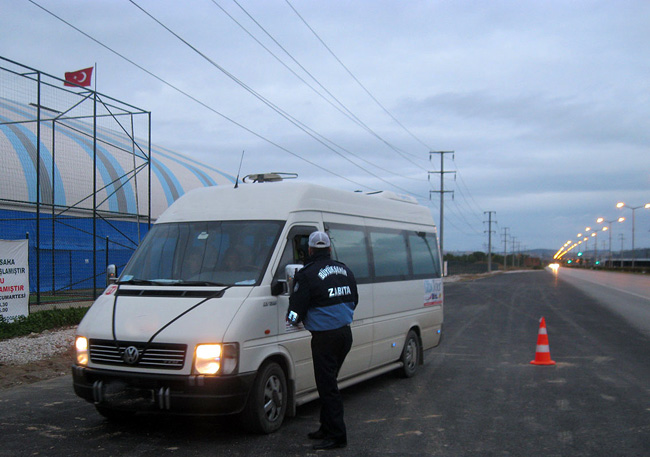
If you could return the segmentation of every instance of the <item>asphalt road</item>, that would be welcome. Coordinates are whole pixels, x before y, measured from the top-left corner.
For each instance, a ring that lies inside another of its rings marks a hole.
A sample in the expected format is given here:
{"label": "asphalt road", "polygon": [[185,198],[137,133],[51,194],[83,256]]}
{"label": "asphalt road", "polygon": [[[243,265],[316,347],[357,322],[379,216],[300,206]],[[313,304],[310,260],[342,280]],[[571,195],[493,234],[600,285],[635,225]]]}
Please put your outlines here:
{"label": "asphalt road", "polygon": [[576,268],[560,268],[556,275],[562,281],[566,281],[576,287],[628,321],[628,323],[650,337],[650,277],[646,275],[611,272],[588,270]]}
{"label": "asphalt road", "polygon": [[[414,378],[403,380],[389,374],[344,390],[349,439],[346,450],[312,452],[306,433],[317,427],[318,407],[316,401],[298,408],[298,416],[288,420],[280,431],[268,436],[248,435],[237,428],[230,419],[142,417],[129,424],[111,424],[100,417],[91,405],[73,396],[70,376],[0,392],[0,456],[196,456],[211,455],[276,457],[313,455],[370,456],[634,456],[649,455],[650,443],[650,338],[618,314],[567,282],[544,270],[530,273],[504,274],[477,280],[446,285],[444,341],[439,348],[426,352],[425,364]],[[535,356],[539,318],[545,316],[554,366],[534,366],[529,363]]]}

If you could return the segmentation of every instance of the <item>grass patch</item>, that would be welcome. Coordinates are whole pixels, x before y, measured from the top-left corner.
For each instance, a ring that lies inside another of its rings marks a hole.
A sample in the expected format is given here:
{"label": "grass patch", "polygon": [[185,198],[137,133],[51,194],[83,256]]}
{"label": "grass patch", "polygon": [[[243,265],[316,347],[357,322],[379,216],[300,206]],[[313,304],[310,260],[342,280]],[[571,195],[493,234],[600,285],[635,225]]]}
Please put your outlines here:
{"label": "grass patch", "polygon": [[57,328],[78,325],[89,308],[83,307],[73,308],[57,309],[41,311],[25,316],[18,317],[13,322],[9,322],[0,315],[0,340],[27,335]]}

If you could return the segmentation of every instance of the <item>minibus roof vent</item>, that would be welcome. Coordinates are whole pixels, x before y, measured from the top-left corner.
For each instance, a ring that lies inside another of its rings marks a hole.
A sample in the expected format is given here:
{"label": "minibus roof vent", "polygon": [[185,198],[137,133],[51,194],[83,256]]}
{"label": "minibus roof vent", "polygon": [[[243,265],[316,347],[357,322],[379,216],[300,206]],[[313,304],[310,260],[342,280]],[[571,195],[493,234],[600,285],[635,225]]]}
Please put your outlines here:
{"label": "minibus roof vent", "polygon": [[417,199],[411,196],[403,194],[398,194],[394,192],[390,191],[373,191],[371,192],[366,192],[366,194],[372,196],[376,196],[392,200],[408,203],[414,204],[418,204]]}
{"label": "minibus roof vent", "polygon": [[274,172],[264,173],[250,174],[244,177],[242,180],[245,183],[251,182],[253,183],[274,182],[278,182],[282,181],[286,179],[294,179],[298,177],[298,173]]}

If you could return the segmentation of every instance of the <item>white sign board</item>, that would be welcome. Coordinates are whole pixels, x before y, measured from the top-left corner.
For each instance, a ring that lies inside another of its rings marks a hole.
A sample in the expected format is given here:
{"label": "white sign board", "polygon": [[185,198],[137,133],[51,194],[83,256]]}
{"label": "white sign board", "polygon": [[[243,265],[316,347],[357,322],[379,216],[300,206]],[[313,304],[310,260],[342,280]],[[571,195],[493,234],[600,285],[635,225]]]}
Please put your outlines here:
{"label": "white sign board", "polygon": [[6,320],[10,322],[21,316],[27,316],[29,313],[29,280],[28,257],[28,240],[0,240],[0,315]]}

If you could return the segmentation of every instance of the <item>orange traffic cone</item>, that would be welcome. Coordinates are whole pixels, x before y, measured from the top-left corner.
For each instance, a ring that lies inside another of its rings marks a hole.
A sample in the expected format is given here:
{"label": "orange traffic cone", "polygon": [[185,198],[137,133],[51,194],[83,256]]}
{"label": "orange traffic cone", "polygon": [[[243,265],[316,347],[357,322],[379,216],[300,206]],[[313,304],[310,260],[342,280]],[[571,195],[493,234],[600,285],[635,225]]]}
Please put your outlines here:
{"label": "orange traffic cone", "polygon": [[556,362],[552,360],[550,354],[548,336],[544,317],[542,317],[540,321],[536,350],[535,360],[534,360],[529,363],[536,365],[554,365]]}

